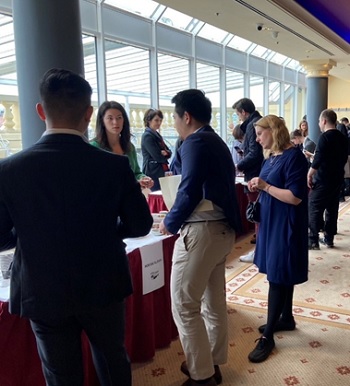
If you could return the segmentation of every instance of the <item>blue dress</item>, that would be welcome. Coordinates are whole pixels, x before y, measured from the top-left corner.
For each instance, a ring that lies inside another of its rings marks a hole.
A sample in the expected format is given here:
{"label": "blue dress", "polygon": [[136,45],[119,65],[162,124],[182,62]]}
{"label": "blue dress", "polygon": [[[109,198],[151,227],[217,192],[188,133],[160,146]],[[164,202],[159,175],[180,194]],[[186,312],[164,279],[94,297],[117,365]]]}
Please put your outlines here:
{"label": "blue dress", "polygon": [[308,200],[307,179],[308,163],[300,149],[294,147],[284,151],[281,155],[274,156],[264,161],[261,171],[260,177],[268,183],[279,188],[289,189],[293,192],[294,196],[302,200],[299,205],[293,205],[282,202],[262,190],[259,199],[261,206],[261,219],[257,239],[254,262],[259,267],[259,272],[267,274],[267,280],[273,283],[287,285],[292,285],[305,282],[308,278]]}

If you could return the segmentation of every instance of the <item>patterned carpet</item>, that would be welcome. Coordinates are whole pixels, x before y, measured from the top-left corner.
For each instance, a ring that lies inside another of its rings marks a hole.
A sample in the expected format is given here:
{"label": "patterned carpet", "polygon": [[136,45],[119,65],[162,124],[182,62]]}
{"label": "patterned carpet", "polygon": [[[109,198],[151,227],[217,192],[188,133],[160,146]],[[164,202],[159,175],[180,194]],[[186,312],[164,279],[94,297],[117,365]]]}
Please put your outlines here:
{"label": "patterned carpet", "polygon": [[[257,327],[265,322],[266,318],[268,284],[264,275],[259,274],[256,267],[252,264],[238,262],[239,256],[251,250],[253,246],[249,242],[250,236],[238,241],[228,259],[226,268],[229,327],[229,359],[227,364],[222,366],[223,380],[222,385],[297,386],[350,386],[350,202],[348,197],[346,202],[341,204],[338,225],[338,233],[335,239],[335,248],[331,249],[321,246],[321,251],[309,251],[309,282],[296,286],[293,310],[297,324],[297,330],[289,332],[282,332],[275,334],[276,347],[268,360],[260,364],[253,364],[248,361],[247,355],[255,346],[254,341],[260,336]],[[133,365],[134,386],[179,386],[187,379],[178,369],[185,356],[178,339],[167,349],[158,351],[152,362]]]}

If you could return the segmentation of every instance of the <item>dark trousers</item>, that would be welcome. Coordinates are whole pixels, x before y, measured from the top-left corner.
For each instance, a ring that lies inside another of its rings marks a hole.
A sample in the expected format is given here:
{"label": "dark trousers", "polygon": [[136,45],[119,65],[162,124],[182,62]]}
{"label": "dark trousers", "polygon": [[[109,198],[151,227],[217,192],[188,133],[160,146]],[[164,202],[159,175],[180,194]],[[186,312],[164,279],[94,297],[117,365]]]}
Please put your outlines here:
{"label": "dark trousers", "polygon": [[129,359],[126,353],[124,343],[125,315],[125,302],[116,302],[105,308],[64,318],[47,320],[31,320],[31,326],[36,338],[39,355],[41,359],[44,375],[47,386],[83,386],[83,370],[81,334],[84,330],[89,339],[94,363],[101,386],[131,386],[131,369]]}
{"label": "dark trousers", "polygon": [[309,240],[313,243],[318,243],[320,229],[323,229],[325,236],[328,241],[332,242],[337,231],[337,225],[339,205],[339,197],[341,185],[328,187],[319,185],[316,184],[309,194]]}

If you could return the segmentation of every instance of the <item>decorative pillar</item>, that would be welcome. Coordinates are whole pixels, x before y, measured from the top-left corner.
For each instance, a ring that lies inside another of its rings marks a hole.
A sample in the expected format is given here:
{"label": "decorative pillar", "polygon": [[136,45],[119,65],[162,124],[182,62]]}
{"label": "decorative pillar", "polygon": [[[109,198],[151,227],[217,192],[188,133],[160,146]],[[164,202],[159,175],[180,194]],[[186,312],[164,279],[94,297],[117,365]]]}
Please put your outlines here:
{"label": "decorative pillar", "polygon": [[44,73],[51,68],[60,68],[69,69],[84,76],[84,63],[80,14],[80,5],[79,0],[12,0],[17,74],[20,113],[22,125],[22,132],[23,148],[30,146],[37,141],[45,130],[45,125],[36,114],[36,103],[40,102],[39,83]]}
{"label": "decorative pillar", "polygon": [[336,62],[332,60],[325,61],[323,60],[310,60],[299,62],[307,72],[307,85],[306,108],[306,112],[309,130],[309,136],[316,144],[321,133],[318,125],[320,113],[328,107],[328,81],[329,71],[336,66]]}

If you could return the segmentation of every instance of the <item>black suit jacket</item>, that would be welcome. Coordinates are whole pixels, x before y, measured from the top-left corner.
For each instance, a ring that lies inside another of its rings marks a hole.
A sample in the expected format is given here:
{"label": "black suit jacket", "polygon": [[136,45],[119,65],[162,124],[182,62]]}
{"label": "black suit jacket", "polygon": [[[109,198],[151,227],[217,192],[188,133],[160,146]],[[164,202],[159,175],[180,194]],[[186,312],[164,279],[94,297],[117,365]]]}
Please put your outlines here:
{"label": "black suit jacket", "polygon": [[237,165],[238,170],[243,171],[245,181],[250,181],[254,177],[259,176],[263,160],[264,160],[263,155],[262,147],[256,140],[256,134],[254,124],[257,121],[261,118],[260,112],[255,111],[241,124],[241,128],[244,133],[243,148],[244,155],[243,158]]}
{"label": "black suit jacket", "polygon": [[14,242],[13,227],[17,233],[17,243],[11,276],[10,312],[32,318],[46,318],[69,315],[105,306],[114,301],[123,299],[132,292],[132,287],[127,258],[122,238],[143,236],[149,232],[152,220],[147,203],[129,165],[128,158],[103,151],[85,142],[82,137],[68,134],[53,134],[44,136],[33,146],[0,162],[0,250],[7,248]]}
{"label": "black suit jacket", "polygon": [[[158,178],[164,177],[165,172],[164,166],[168,165],[168,160],[171,156],[171,151],[166,145],[161,135],[157,132],[149,128],[146,128],[142,136],[141,142],[141,146],[143,161],[143,173],[150,177],[154,180],[155,185],[153,190],[160,189]],[[166,150],[168,152],[168,156],[163,156],[161,153],[162,150]]]}

